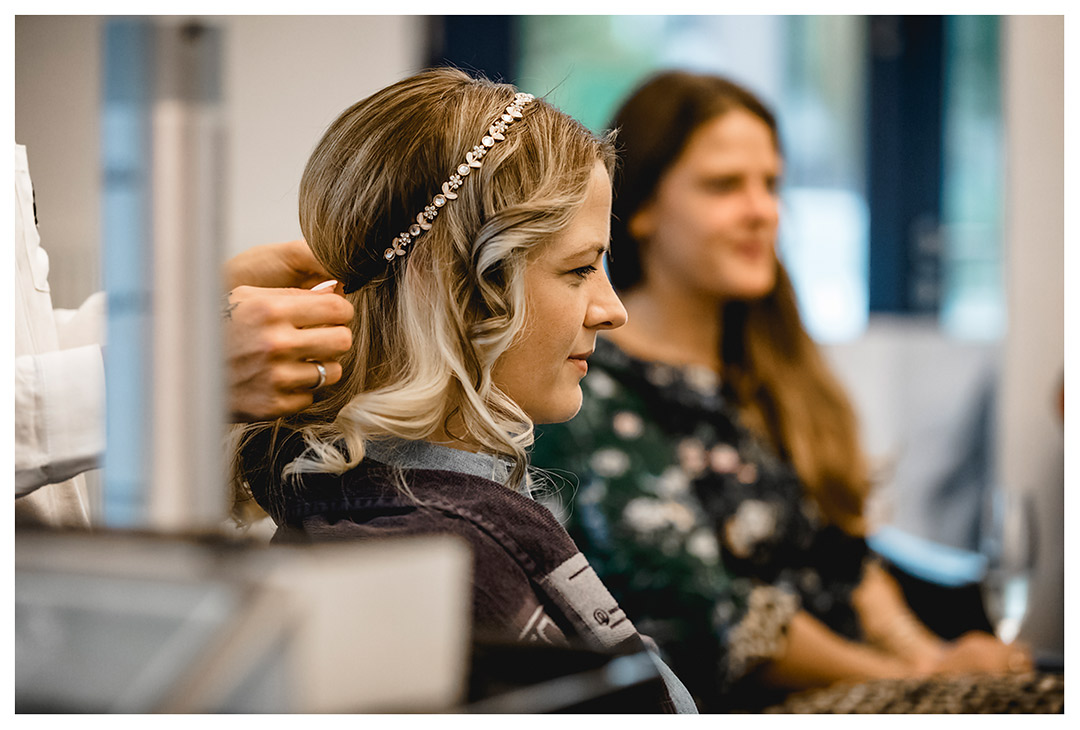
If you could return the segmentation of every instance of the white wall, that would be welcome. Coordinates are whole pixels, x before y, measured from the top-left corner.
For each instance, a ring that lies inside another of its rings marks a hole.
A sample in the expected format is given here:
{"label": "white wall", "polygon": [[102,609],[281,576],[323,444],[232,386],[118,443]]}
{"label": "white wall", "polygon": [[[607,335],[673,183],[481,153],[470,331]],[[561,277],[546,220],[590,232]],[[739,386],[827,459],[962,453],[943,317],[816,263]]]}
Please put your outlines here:
{"label": "white wall", "polygon": [[1064,19],[1060,16],[1012,16],[1004,23],[1004,95],[1006,140],[1006,224],[1005,239],[1008,319],[1000,394],[1001,471],[1005,487],[1035,496],[1040,530],[1037,564],[1027,622],[1021,635],[1034,645],[1061,648],[1063,639],[1064,439],[1056,404],[1064,363]]}
{"label": "white wall", "polygon": [[300,237],[297,208],[298,183],[308,156],[327,125],[350,104],[421,68],[424,36],[423,18],[410,16],[290,17],[237,16],[211,19],[225,28],[224,90],[229,124],[227,200],[225,228],[226,250],[230,255],[256,244]]}
{"label": "white wall", "polygon": [[100,143],[99,104],[101,89],[100,17],[15,16],[15,141],[27,146],[42,240],[50,256],[50,279],[54,307],[75,307],[101,286],[99,259],[100,233]]}

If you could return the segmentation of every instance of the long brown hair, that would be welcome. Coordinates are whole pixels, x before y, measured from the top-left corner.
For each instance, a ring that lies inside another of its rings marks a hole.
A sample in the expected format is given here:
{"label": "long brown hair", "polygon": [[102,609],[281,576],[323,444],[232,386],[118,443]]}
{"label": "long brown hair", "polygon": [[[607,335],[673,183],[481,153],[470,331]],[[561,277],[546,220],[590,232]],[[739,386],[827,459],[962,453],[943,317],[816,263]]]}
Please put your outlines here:
{"label": "long brown hair", "polygon": [[[743,423],[791,464],[828,521],[855,535],[865,531],[863,510],[869,486],[865,458],[859,444],[855,414],[849,400],[802,323],[794,290],[783,266],[777,261],[776,287],[766,296],[755,300],[726,302],[722,308],[721,376],[726,389],[736,403]],[[675,164],[693,133],[702,125],[738,108],[761,118],[771,132],[778,152],[782,152],[775,115],[751,92],[729,80],[715,76],[669,70],[652,77],[636,90],[617,112],[611,126],[618,130],[622,164],[617,174],[613,208],[611,277],[616,290],[627,291],[641,282],[643,274],[638,243],[627,227],[634,214],[652,197],[664,173]]]}

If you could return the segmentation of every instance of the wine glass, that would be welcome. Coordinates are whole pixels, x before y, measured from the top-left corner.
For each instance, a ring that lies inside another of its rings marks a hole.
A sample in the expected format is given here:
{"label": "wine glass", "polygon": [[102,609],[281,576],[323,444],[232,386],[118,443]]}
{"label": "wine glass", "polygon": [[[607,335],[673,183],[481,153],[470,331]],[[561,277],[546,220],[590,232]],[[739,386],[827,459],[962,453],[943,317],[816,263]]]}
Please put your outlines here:
{"label": "wine glass", "polygon": [[1008,644],[1017,637],[1027,608],[1029,587],[1035,559],[1037,534],[1032,496],[1026,493],[1007,490],[997,490],[991,495],[989,512],[988,531],[983,540],[983,553],[987,559],[986,573],[981,586],[984,608],[998,638]]}

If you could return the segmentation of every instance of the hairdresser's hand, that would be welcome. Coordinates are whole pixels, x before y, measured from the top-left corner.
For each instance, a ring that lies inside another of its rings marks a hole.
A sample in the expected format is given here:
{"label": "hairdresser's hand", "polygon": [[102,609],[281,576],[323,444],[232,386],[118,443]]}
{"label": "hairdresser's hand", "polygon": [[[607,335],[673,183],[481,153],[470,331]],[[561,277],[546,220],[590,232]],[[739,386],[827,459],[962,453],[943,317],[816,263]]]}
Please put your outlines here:
{"label": "hairdresser's hand", "polygon": [[239,286],[264,287],[291,287],[309,289],[321,282],[331,278],[314,256],[305,240],[299,240],[255,246],[230,259],[225,265],[225,277],[227,290],[232,290]]}
{"label": "hairdresser's hand", "polygon": [[[224,315],[225,321],[230,412],[232,419],[239,422],[269,420],[302,410],[311,404],[315,387],[334,384],[341,379],[342,369],[337,360],[351,348],[352,336],[347,324],[353,315],[353,307],[341,294],[339,285],[318,291],[288,288],[265,288],[241,285],[229,292]],[[321,363],[327,374],[322,384],[318,368],[312,360]]]}
{"label": "hairdresser's hand", "polygon": [[934,669],[934,673],[958,674],[1023,672],[1032,670],[1033,665],[1029,650],[1019,644],[1006,644],[997,638],[985,632],[971,631],[946,645],[940,661]]}

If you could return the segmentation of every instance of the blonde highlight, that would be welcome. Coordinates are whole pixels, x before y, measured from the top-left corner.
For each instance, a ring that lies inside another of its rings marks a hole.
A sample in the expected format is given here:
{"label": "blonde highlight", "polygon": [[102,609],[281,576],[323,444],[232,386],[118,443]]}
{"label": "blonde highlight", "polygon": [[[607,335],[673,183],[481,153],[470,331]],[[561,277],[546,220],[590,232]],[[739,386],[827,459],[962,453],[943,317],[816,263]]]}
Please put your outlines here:
{"label": "blonde highlight", "polygon": [[[480,450],[510,459],[515,464],[507,484],[524,483],[533,422],[492,380],[492,366],[522,332],[526,322],[524,272],[529,256],[569,224],[584,198],[590,174],[597,159],[614,168],[612,141],[598,137],[542,99],[536,99],[465,180],[455,201],[442,209],[430,228],[409,247],[408,254],[389,262],[382,255],[387,243],[428,203],[441,182],[514,97],[516,89],[446,68],[413,75],[351,106],[331,124],[311,155],[300,184],[300,228],[316,256],[333,278],[356,284],[347,295],[357,314],[351,324],[354,346],[342,361],[342,380],[320,391],[313,406],[287,419],[236,429],[233,452],[240,454],[257,433],[281,429],[302,435],[305,452],[282,469],[282,481],[310,472],[341,473],[361,463],[367,439],[391,436],[417,441],[452,432]],[[238,458],[236,483],[243,495],[243,460]]]}

